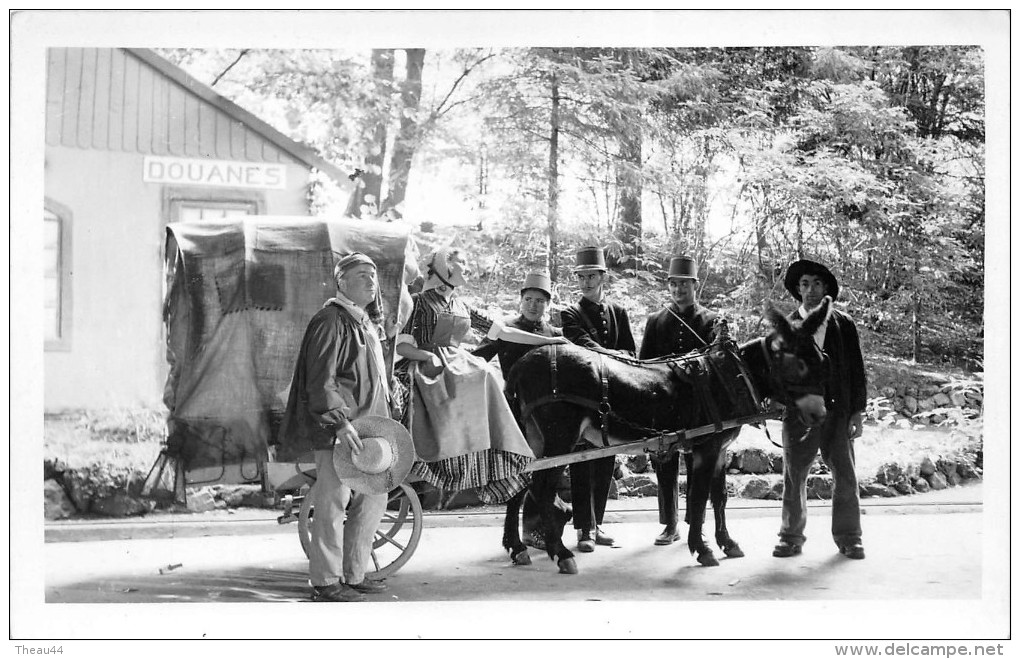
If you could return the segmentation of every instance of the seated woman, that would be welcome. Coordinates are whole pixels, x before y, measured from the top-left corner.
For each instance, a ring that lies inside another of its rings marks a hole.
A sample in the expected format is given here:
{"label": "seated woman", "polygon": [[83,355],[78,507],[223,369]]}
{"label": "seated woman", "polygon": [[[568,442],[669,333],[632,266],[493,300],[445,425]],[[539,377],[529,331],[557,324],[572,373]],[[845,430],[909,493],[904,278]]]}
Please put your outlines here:
{"label": "seated woman", "polygon": [[504,325],[469,307],[456,296],[455,289],[465,284],[459,251],[445,247],[430,255],[423,291],[413,296],[413,308],[409,319],[396,340],[396,353],[405,360],[396,366],[397,375],[411,391],[404,421],[412,435],[419,460],[411,473],[436,486],[453,492],[479,487],[479,497],[486,502],[503,502],[524,488],[527,482],[521,471],[534,457],[505,399],[499,377],[485,362],[458,347],[470,328],[483,333],[487,338],[531,345],[542,345],[567,342],[565,338],[542,336]]}

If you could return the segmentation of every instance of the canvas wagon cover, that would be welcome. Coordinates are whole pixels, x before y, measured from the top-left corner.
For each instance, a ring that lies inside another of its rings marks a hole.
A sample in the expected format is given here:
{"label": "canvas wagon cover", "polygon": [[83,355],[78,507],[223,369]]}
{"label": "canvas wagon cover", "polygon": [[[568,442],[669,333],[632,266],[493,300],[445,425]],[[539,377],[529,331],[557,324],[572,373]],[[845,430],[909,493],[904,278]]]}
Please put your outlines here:
{"label": "canvas wagon cover", "polygon": [[[254,480],[260,478],[259,465],[267,460],[267,442],[277,431],[287,400],[297,354],[308,321],[336,291],[332,273],[339,254],[360,250],[376,261],[388,328],[401,328],[411,305],[404,283],[417,274],[415,247],[407,225],[352,219],[337,220],[262,216],[236,220],[171,224],[167,227],[165,320],[169,371],[163,399],[169,411],[166,454],[181,461],[189,484]],[[388,364],[392,364],[393,342],[384,344]]]}

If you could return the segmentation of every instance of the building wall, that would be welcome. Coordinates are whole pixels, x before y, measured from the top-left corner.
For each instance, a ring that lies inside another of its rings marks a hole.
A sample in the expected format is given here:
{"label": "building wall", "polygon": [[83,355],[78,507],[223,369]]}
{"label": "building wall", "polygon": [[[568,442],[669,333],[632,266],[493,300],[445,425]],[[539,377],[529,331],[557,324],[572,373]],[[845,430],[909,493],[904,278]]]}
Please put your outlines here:
{"label": "building wall", "polygon": [[305,166],[292,161],[286,165],[286,189],[238,189],[207,186],[187,188],[142,182],[144,154],[91,148],[72,148],[58,145],[46,147],[45,176],[45,197],[70,213],[70,310],[69,334],[59,347],[47,347],[44,378],[46,412],[75,408],[106,408],[160,405],[166,372],[164,336],[162,326],[163,253],[166,222],[173,220],[171,199],[193,197],[206,200],[253,200],[262,215],[307,215],[306,189],[309,173]]}

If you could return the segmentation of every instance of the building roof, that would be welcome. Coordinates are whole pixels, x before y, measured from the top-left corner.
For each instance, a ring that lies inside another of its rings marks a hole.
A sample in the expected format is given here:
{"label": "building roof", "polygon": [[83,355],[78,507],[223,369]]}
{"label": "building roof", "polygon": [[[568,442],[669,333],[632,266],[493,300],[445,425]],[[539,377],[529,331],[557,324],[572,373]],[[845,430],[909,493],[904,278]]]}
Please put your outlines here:
{"label": "building roof", "polygon": [[136,48],[124,48],[123,50],[133,55],[188,90],[192,93],[253,130],[281,150],[299,161],[328,175],[346,191],[350,191],[353,185],[348,177],[348,173],[324,159],[312,148],[288,137],[258,117],[218,93],[180,68],[165,59],[150,49]]}

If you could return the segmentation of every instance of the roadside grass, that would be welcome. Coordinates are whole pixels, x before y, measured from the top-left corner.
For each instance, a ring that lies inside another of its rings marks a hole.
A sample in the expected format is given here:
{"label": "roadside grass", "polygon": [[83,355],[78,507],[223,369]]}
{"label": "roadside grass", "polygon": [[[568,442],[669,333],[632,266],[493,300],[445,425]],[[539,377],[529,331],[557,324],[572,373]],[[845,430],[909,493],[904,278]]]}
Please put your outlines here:
{"label": "roadside grass", "polygon": [[[83,469],[102,465],[112,473],[140,472],[143,477],[153,465],[161,449],[165,422],[161,412],[145,410],[98,413],[82,413],[47,417],[45,427],[44,458],[48,461],[59,460],[66,469]],[[973,456],[981,447],[980,425],[949,427],[926,426],[907,428],[867,422],[863,436],[856,441],[855,449],[859,477],[864,481],[873,479],[883,465],[893,462],[905,467],[919,464],[926,457],[934,460],[961,455]],[[749,426],[744,428],[729,449],[734,452],[757,447],[773,455],[781,455],[781,449],[770,443],[763,430]],[[782,430],[779,421],[769,421],[768,426],[772,441],[781,444]]]}
{"label": "roadside grass", "polygon": [[115,410],[100,413],[92,412],[79,412],[60,415],[47,415],[44,424],[44,459],[51,462],[58,461],[67,469],[79,469],[97,465],[106,465],[113,471],[136,471],[147,472],[157,458],[163,441],[165,422],[164,414],[153,410]]}
{"label": "roadside grass", "polygon": [[[980,425],[974,424],[963,427],[924,426],[907,428],[866,422],[863,435],[855,441],[855,454],[858,477],[863,481],[873,480],[883,465],[894,463],[905,467],[918,465],[927,457],[933,461],[963,455],[971,457],[982,448]],[[760,448],[773,455],[781,455],[783,450],[769,442],[763,430],[749,426],[744,428],[729,450],[733,452],[751,448]],[[768,421],[768,427],[772,441],[782,444],[782,427],[779,421]]]}

